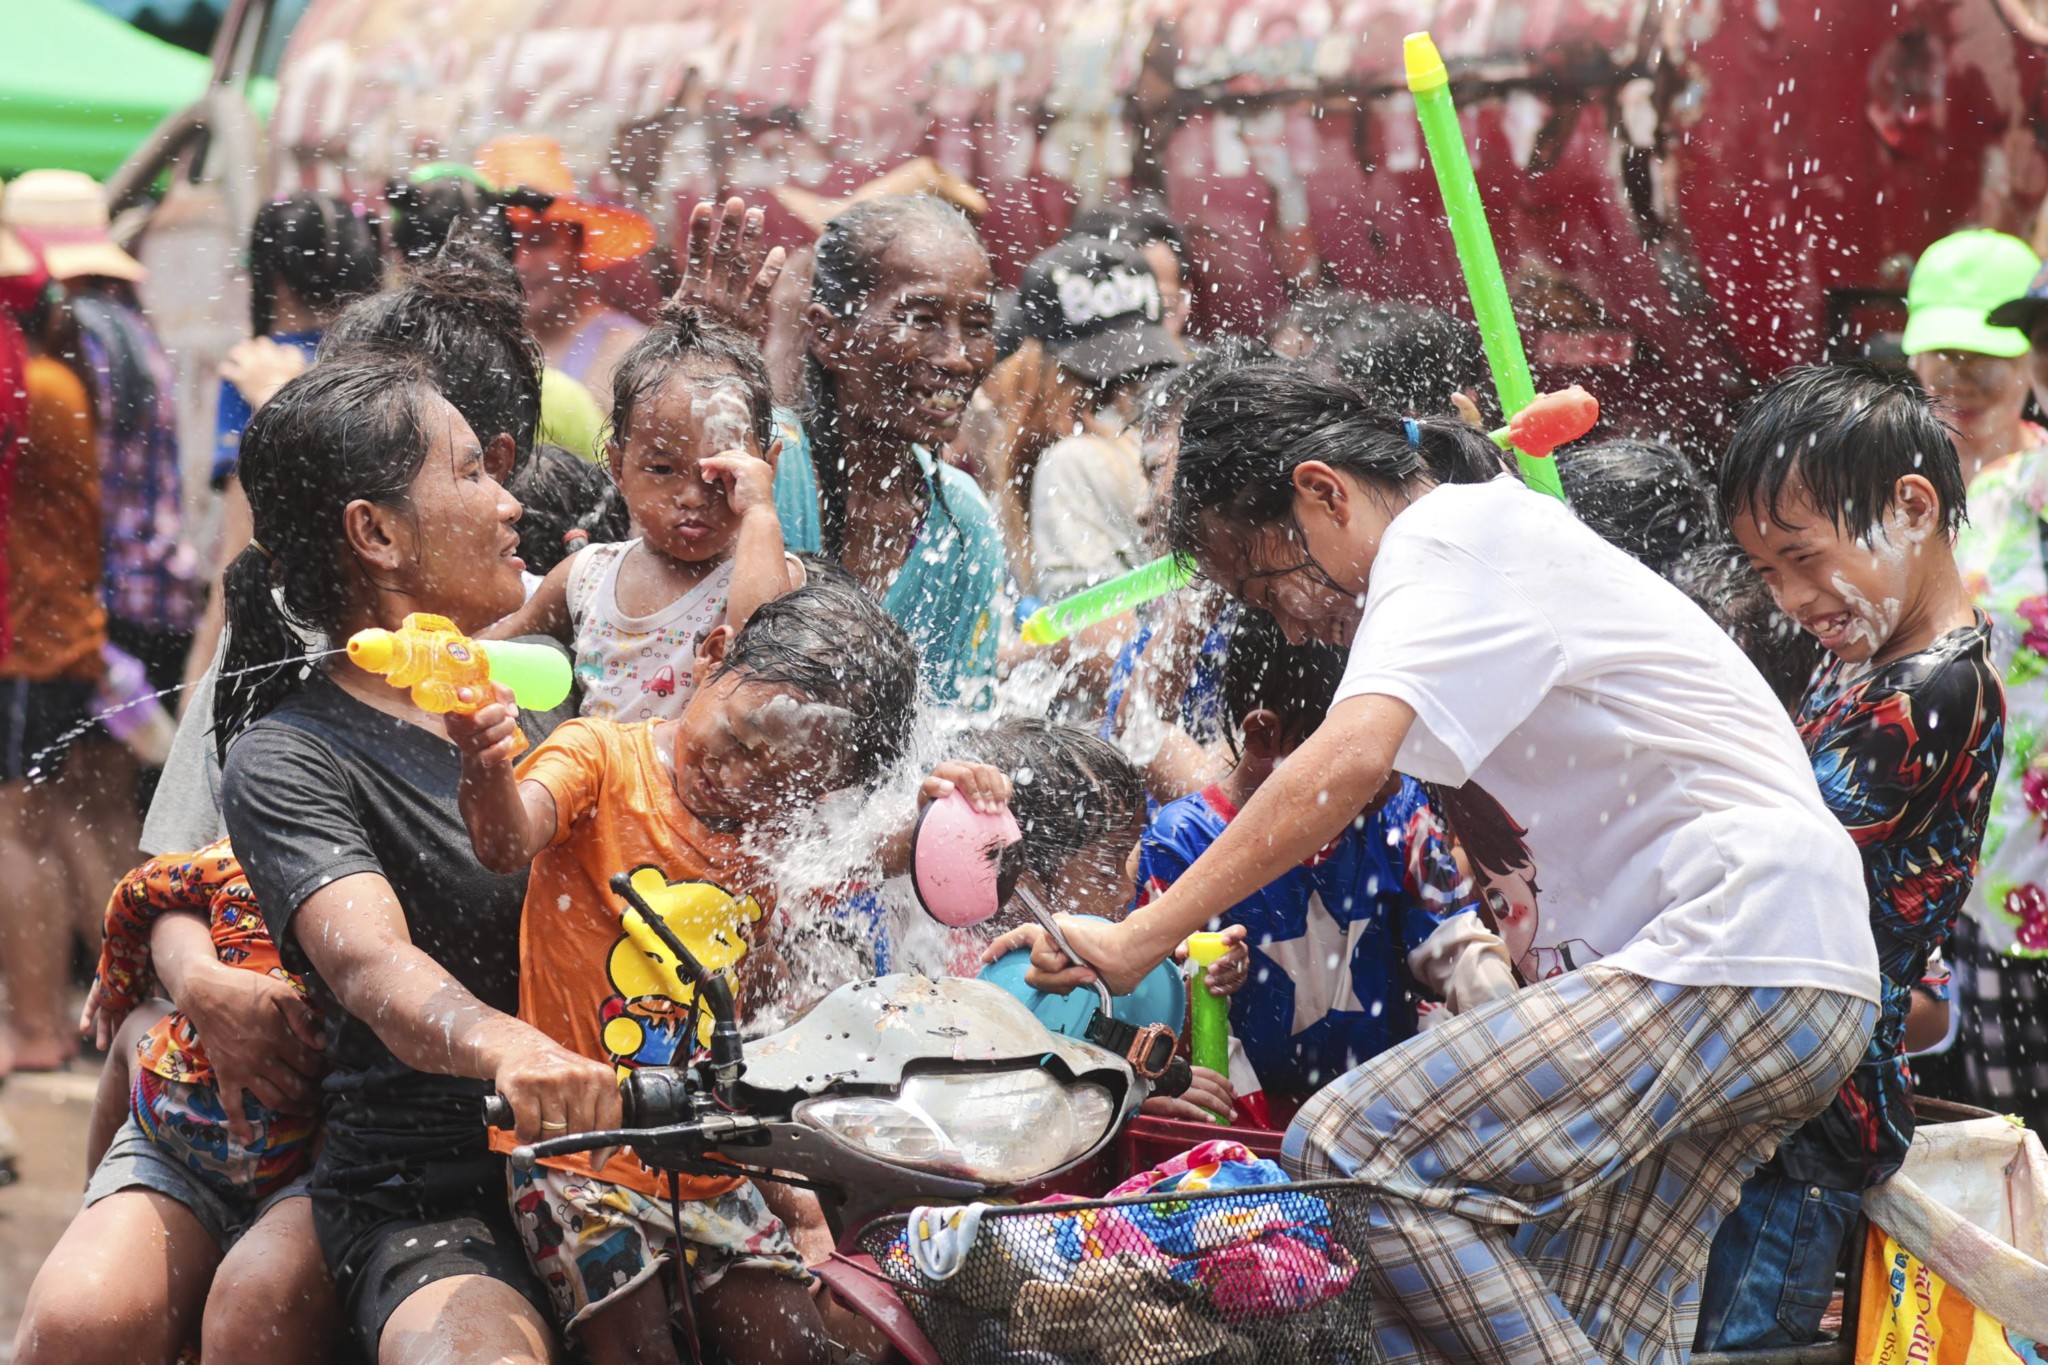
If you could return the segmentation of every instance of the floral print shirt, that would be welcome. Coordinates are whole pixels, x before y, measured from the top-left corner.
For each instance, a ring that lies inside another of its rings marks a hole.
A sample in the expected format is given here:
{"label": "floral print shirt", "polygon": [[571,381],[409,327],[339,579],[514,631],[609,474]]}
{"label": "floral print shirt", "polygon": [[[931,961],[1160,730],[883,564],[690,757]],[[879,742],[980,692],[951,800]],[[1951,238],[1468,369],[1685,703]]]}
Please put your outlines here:
{"label": "floral print shirt", "polygon": [[1969,520],[1957,540],[1956,557],[1976,604],[1992,621],[1992,655],[2004,683],[2007,711],[2005,762],[1994,793],[1982,851],[1982,866],[1966,907],[1987,947],[1997,952],[2048,958],[2048,750],[2048,566],[2048,433],[2041,442],[1980,472],[1968,489]]}

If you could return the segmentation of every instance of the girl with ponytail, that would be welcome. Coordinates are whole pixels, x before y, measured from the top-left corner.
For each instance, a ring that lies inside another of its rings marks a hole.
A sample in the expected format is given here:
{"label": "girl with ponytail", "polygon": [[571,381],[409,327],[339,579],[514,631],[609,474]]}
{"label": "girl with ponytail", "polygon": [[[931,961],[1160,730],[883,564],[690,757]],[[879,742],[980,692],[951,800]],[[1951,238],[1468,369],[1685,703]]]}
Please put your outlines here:
{"label": "girl with ponytail", "polygon": [[248,261],[252,342],[237,347],[223,373],[234,376],[248,375],[249,393],[233,378],[223,378],[219,402],[213,477],[218,486],[235,474],[241,439],[253,412],[274,385],[267,377],[294,372],[277,351],[293,352],[309,363],[327,326],[354,300],[377,292],[382,278],[382,250],[376,223],[360,207],[323,192],[301,191],[272,200],[258,210],[250,230]]}
{"label": "girl with ponytail", "polygon": [[[312,1222],[349,1323],[366,1358],[395,1361],[545,1361],[553,1358],[546,1306],[506,1207],[503,1162],[489,1151],[479,1103],[493,1089],[513,1102],[524,1141],[549,1131],[616,1125],[620,1114],[612,1069],[576,1056],[516,1019],[518,947],[526,874],[496,875],[478,864],[458,805],[461,762],[438,717],[419,710],[405,692],[324,653],[365,627],[396,628],[409,612],[441,614],[472,634],[516,608],[524,598],[515,527],[521,508],[488,472],[483,442],[409,359],[356,351],[328,359],[283,386],[251,422],[241,462],[255,535],[227,571],[227,643],[215,705],[216,739],[226,750],[222,808],[232,840],[286,963],[311,979],[326,1022],[325,1142],[312,1170]],[[523,716],[530,741],[545,737],[543,717]]]}
{"label": "girl with ponytail", "polygon": [[[1799,738],[1749,660],[1673,587],[1580,522],[1563,503],[1521,487],[1476,428],[1385,411],[1342,382],[1275,363],[1222,373],[1196,389],[1182,422],[1168,539],[1224,591],[1271,614],[1292,643],[1318,639],[1349,651],[1328,714],[1169,889],[1118,924],[1059,917],[1080,966],[1038,925],[1014,930],[989,947],[990,958],[1030,943],[1035,986],[1064,990],[1094,978],[1124,992],[1193,932],[1321,851],[1383,797],[1396,773],[1440,788],[1450,829],[1469,849],[1512,841],[1514,880],[1528,893],[1513,925],[1515,956],[1477,910],[1450,915],[1405,957],[1420,986],[1446,1000],[1446,1019],[1321,1089],[1293,1119],[1281,1158],[1294,1179],[1353,1179],[1374,1203],[1366,1257],[1404,1267],[1380,1345],[1391,1355],[1414,1354],[1417,1331],[1451,1357],[1553,1361],[1683,1355],[1691,1344],[1699,1284],[1718,1222],[1783,1133],[1823,1108],[1865,1053],[1880,987],[1871,939],[1843,932],[1842,908],[1865,897],[1858,851],[1821,800]],[[1642,1276],[1607,1253],[1615,1244],[1653,1248],[1657,1274]],[[1559,1231],[1530,1252],[1511,1233],[1535,1220]]]}
{"label": "girl with ponytail", "polygon": [[995,515],[971,477],[937,460],[937,452],[957,435],[971,397],[995,360],[994,279],[986,252],[968,218],[938,198],[919,195],[875,198],[855,205],[830,222],[817,242],[810,303],[805,313],[805,394],[802,432],[792,432],[777,471],[777,502],[790,548],[837,558],[906,630],[921,653],[923,683],[938,701],[983,706],[992,694],[997,639],[996,602],[1007,564]]}

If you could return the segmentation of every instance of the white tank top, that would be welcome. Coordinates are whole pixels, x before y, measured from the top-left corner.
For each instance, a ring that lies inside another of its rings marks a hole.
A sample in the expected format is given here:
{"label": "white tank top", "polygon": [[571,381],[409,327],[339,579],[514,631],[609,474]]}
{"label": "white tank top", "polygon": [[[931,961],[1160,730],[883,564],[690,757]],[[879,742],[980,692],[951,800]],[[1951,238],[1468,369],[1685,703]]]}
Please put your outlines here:
{"label": "white tank top", "polygon": [[658,611],[643,617],[627,616],[618,606],[615,591],[620,565],[640,541],[590,545],[576,554],[568,579],[567,600],[574,631],[575,674],[584,691],[580,715],[626,722],[679,716],[695,689],[692,667],[701,639],[725,619],[734,565],[729,559],[690,591]]}

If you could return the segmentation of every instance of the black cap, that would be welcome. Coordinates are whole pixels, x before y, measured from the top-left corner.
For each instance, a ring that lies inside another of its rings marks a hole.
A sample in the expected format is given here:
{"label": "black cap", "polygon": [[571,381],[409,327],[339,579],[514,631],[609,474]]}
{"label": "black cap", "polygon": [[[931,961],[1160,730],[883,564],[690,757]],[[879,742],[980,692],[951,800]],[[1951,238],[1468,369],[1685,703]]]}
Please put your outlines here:
{"label": "black cap", "polygon": [[2027,335],[2031,342],[2035,327],[2048,318],[2048,268],[2044,268],[2031,282],[2025,295],[1998,305],[1986,315],[1986,322],[1992,326],[2014,328]]}
{"label": "black cap", "polygon": [[1039,339],[1056,355],[1062,366],[1099,385],[1183,362],[1184,351],[1162,324],[1163,306],[1157,279],[1139,249],[1098,238],[1082,237],[1063,242],[1038,255],[1026,269],[1020,289],[1018,311],[1024,334]]}

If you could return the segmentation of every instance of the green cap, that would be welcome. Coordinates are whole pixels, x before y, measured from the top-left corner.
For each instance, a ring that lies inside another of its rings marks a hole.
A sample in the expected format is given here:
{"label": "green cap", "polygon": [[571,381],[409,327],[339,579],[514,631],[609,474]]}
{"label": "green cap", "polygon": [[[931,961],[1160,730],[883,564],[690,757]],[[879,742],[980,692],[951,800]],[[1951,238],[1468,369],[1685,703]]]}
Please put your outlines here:
{"label": "green cap", "polygon": [[1991,326],[1986,318],[1991,309],[2024,295],[2041,263],[2023,240],[1997,231],[1974,229],[1954,233],[1930,245],[1914,266],[1907,294],[1908,318],[1901,343],[1907,356],[1938,350],[1956,350],[2002,357],[2017,357],[2030,349],[2027,334],[2014,328]]}

